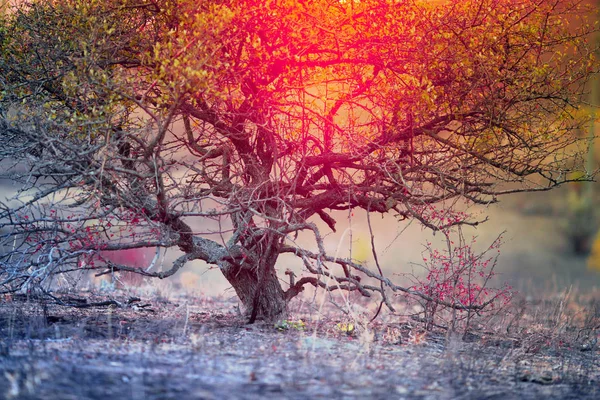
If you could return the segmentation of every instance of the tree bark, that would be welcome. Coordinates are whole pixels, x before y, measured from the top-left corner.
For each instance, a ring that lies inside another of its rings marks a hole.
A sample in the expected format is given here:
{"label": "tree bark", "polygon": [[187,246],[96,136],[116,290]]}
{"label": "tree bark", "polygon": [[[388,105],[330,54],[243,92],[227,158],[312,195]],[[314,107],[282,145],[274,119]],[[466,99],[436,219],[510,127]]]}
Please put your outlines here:
{"label": "tree bark", "polygon": [[[245,313],[250,319],[254,312],[256,319],[260,319],[270,321],[275,321],[286,318],[287,314],[287,304],[285,293],[280,284],[273,264],[269,263],[268,265],[257,266],[256,268],[242,268],[232,265],[222,270],[225,276],[236,292],[244,308]],[[262,268],[267,268],[266,272]]]}

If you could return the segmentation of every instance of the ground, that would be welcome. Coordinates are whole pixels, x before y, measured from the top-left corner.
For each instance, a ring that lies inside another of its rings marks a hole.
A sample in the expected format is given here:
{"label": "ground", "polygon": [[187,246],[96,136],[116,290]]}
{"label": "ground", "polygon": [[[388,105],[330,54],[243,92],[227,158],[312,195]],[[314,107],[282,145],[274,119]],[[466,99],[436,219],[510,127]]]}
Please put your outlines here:
{"label": "ground", "polygon": [[[350,317],[328,303],[302,298],[293,303],[290,320],[278,324],[264,323],[249,325],[239,312],[235,300],[186,295],[169,298],[153,295],[145,298],[122,292],[99,294],[77,292],[58,296],[64,300],[87,307],[77,308],[46,304],[25,296],[6,296],[0,304],[0,398],[13,399],[270,399],[340,398],[475,399],[600,399],[600,360],[597,342],[600,317],[598,297],[572,298],[564,294],[555,299],[521,302],[475,323],[469,334],[450,333],[441,327],[425,333],[422,324],[407,317],[385,314],[372,323],[362,316],[372,311],[364,306]],[[87,297],[87,302],[76,300]]]}

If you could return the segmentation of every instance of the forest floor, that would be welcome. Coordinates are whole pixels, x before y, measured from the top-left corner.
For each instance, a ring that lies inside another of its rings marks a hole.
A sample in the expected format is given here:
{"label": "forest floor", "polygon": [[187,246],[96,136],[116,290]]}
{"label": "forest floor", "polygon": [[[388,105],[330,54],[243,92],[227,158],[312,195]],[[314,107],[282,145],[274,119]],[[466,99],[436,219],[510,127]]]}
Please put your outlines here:
{"label": "forest floor", "polygon": [[574,299],[568,294],[537,302],[521,302],[481,321],[473,322],[469,335],[450,334],[441,327],[426,333],[421,323],[393,315],[383,315],[372,323],[358,311],[352,318],[330,305],[297,300],[291,320],[280,324],[247,324],[232,300],[185,295],[168,299],[163,297],[137,298],[128,293],[94,294],[88,292],[60,296],[63,300],[83,307],[78,308],[47,304],[20,296],[5,296],[0,303],[0,398],[13,399],[274,399],[365,398],[449,399],[600,399],[600,362],[598,340],[600,328],[600,295]]}

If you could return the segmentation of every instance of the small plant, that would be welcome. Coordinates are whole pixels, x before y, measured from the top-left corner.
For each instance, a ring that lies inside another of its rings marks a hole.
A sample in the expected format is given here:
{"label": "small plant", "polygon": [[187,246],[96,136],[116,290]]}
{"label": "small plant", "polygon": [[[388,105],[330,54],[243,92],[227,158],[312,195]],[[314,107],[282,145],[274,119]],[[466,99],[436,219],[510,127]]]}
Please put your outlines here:
{"label": "small plant", "polygon": [[423,265],[427,272],[425,278],[415,277],[416,285],[412,289],[426,296],[428,300],[418,299],[423,306],[424,320],[427,329],[431,329],[435,324],[435,317],[442,317],[445,311],[449,311],[450,317],[447,323],[453,330],[458,324],[462,324],[467,332],[472,316],[505,305],[509,302],[512,296],[511,288],[507,285],[499,289],[490,287],[491,281],[496,274],[494,270],[499,256],[502,239],[501,235],[483,252],[477,253],[474,249],[476,238],[472,238],[470,242],[466,241],[462,231],[459,227],[455,235],[450,229],[442,229],[445,240],[445,248],[441,250],[435,249],[430,241],[426,243],[423,258]]}
{"label": "small plant", "polygon": [[306,328],[306,326],[305,322],[301,319],[297,320],[298,321],[286,320],[278,321],[278,322],[274,324],[275,329],[279,330],[280,331],[285,331],[293,329],[295,330],[302,331]]}

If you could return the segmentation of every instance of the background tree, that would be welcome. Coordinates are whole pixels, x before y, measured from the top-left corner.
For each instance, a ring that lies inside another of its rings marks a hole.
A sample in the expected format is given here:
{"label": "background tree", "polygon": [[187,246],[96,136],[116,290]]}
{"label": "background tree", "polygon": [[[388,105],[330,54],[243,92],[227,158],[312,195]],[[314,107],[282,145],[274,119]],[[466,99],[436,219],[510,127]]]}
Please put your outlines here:
{"label": "background tree", "polygon": [[[598,224],[595,200],[595,182],[588,181],[584,182],[574,182],[568,186],[566,209],[567,219],[564,224],[565,234],[574,253],[585,256],[589,255],[592,249],[595,237],[598,231]],[[589,172],[597,168],[598,162],[595,148],[598,144],[595,126],[597,122],[597,114],[599,83],[596,76],[589,81],[588,106],[587,112],[592,116],[587,131],[582,131],[581,135],[587,134],[590,142],[586,159],[586,168]],[[597,33],[590,39],[595,42],[596,52],[600,41],[600,37]],[[600,15],[600,10],[598,1],[594,1],[596,20]]]}
{"label": "background tree", "polygon": [[[58,0],[26,2],[3,17],[0,34],[1,124],[0,150],[4,176],[24,185],[15,198],[3,203],[0,217],[7,249],[0,259],[0,290],[48,289],[57,275],[74,270],[129,271],[160,278],[171,276],[191,260],[203,260],[218,267],[232,285],[251,318],[275,318],[285,313],[287,302],[307,285],[379,294],[390,308],[394,307],[386,292],[403,292],[429,298],[425,292],[396,285],[380,270],[325,252],[322,229],[336,230],[332,210],[364,209],[367,213],[392,213],[399,220],[416,219],[433,231],[478,222],[451,208],[457,199],[482,205],[497,201],[497,195],[525,190],[546,190],[568,180],[567,172],[579,164],[582,154],[574,131],[586,121],[576,112],[586,83],[596,66],[587,38],[595,28],[582,21],[585,10],[579,1],[470,0],[459,2],[404,0],[318,1]],[[181,255],[167,271],[142,270],[98,259],[97,252],[144,247],[181,250]],[[306,276],[291,279],[288,290],[282,288],[275,268],[279,256],[287,252],[302,259]],[[295,242],[300,231],[310,232],[314,245],[310,250]],[[203,226],[203,220],[220,227],[214,232],[195,232],[191,226]],[[462,308],[471,306],[452,301],[446,305]]]}

